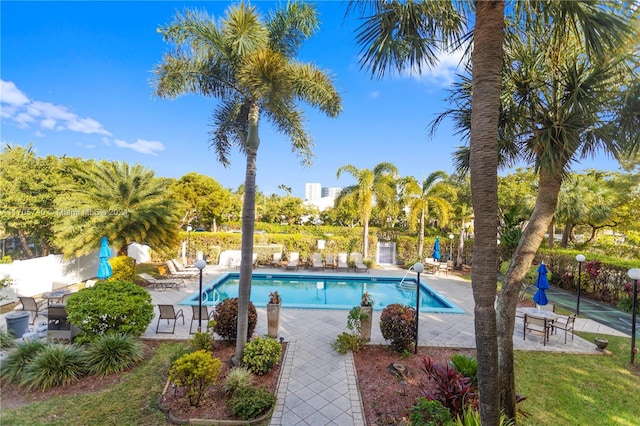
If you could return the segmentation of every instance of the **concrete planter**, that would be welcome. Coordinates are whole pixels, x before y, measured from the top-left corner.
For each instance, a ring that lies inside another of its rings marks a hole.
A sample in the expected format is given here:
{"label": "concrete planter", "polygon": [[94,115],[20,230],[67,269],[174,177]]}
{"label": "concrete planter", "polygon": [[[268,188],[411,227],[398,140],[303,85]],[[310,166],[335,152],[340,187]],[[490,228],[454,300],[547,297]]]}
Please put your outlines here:
{"label": "concrete planter", "polygon": [[278,336],[279,330],[279,326],[280,310],[281,304],[276,304],[268,303],[267,306],[268,336],[275,338],[279,337]]}
{"label": "concrete planter", "polygon": [[367,341],[371,341],[371,334],[373,314],[373,306],[360,306],[360,311],[368,317],[361,319],[361,334],[363,338]]}

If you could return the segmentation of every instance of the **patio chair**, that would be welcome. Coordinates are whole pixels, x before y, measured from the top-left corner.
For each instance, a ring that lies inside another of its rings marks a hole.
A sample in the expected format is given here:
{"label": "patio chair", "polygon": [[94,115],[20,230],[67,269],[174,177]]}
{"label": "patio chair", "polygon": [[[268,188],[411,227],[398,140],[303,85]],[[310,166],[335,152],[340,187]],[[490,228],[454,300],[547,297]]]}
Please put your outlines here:
{"label": "patio chair", "polygon": [[355,272],[367,272],[368,274],[368,268],[365,263],[364,265],[362,254],[360,253],[354,253],[353,256],[355,267]]}
{"label": "patio chair", "polygon": [[567,344],[567,334],[570,329],[573,341],[574,335],[574,328],[575,324],[576,314],[572,314],[574,315],[568,316],[559,315],[557,319],[554,320],[552,326],[553,332],[557,334],[557,329],[564,330],[564,343]]}
{"label": "patio chair", "polygon": [[282,257],[282,253],[273,253],[272,258],[271,264],[273,267],[277,267],[281,266]]}
{"label": "patio chair", "polygon": [[[179,309],[176,311],[173,305],[169,305],[159,304],[158,306],[160,314],[158,320],[156,328],[156,334],[162,333],[167,334],[174,334],[176,325],[177,319],[181,318],[184,326],[184,317],[183,310]],[[166,331],[158,332],[160,321],[164,319],[167,320],[167,324],[169,324],[169,321],[173,320],[173,327],[171,332]]]}
{"label": "patio chair", "polygon": [[324,264],[322,258],[322,254],[320,253],[313,253],[312,264],[312,270],[323,270],[324,272]]}
{"label": "patio chair", "polygon": [[299,252],[291,252],[289,255],[289,260],[286,266],[286,270],[298,270],[299,260]]}
{"label": "patio chair", "polygon": [[213,313],[213,311],[210,313],[207,306],[201,306],[200,315],[199,314],[199,306],[193,305],[192,308],[192,318],[190,328],[190,334],[195,334],[192,330],[194,321],[200,324],[200,317],[205,324],[205,328]]}
{"label": "patio chair", "polygon": [[523,340],[526,340],[527,331],[534,331],[542,333],[543,337],[543,346],[546,346],[546,341],[548,341],[551,328],[552,328],[553,320],[542,316],[538,316],[533,314],[525,314],[524,319]]}
{"label": "patio chair", "polygon": [[141,273],[137,275],[142,278],[149,285],[153,285],[157,291],[163,291],[168,288],[175,287],[177,291],[179,285],[181,284],[186,287],[185,283],[180,279],[173,278],[163,279],[158,279],[146,273]]}
{"label": "patio chair", "polygon": [[199,270],[191,271],[178,271],[176,267],[172,260],[167,260],[165,263],[169,271],[169,275],[173,278],[177,277],[188,278],[194,278],[199,274]]}
{"label": "patio chair", "polygon": [[448,275],[448,269],[447,262],[440,262],[438,266],[438,273],[443,272],[447,275]]}
{"label": "patio chair", "polygon": [[47,301],[43,300],[36,299],[33,297],[27,297],[19,296],[19,299],[22,306],[16,307],[16,310],[28,311],[33,313],[33,318],[31,322],[32,326],[35,322],[36,318],[40,315],[47,316],[45,315],[46,311]]}
{"label": "patio chair", "polygon": [[347,258],[347,253],[339,253],[338,256],[337,261],[337,265],[336,270],[338,271],[343,270],[348,272],[349,268]]}

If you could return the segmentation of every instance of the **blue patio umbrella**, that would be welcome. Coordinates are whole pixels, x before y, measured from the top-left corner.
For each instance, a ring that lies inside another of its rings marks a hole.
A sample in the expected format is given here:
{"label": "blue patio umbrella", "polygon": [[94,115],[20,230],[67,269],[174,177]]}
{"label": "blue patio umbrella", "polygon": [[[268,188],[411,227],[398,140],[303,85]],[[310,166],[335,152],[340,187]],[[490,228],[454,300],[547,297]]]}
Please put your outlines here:
{"label": "blue patio umbrella", "polygon": [[537,305],[541,305],[540,306],[548,304],[548,300],[546,295],[545,290],[549,288],[549,284],[547,276],[547,269],[543,261],[537,270],[538,274],[536,284],[537,290],[533,298]]}
{"label": "blue patio umbrella", "polygon": [[440,242],[439,237],[436,237],[434,244],[433,252],[432,256],[434,259],[439,261],[441,257],[440,250]]}
{"label": "blue patio umbrella", "polygon": [[99,265],[96,277],[102,280],[109,278],[112,274],[112,270],[111,266],[108,261],[108,260],[111,255],[111,250],[109,247],[107,237],[103,235],[101,243],[99,254]]}

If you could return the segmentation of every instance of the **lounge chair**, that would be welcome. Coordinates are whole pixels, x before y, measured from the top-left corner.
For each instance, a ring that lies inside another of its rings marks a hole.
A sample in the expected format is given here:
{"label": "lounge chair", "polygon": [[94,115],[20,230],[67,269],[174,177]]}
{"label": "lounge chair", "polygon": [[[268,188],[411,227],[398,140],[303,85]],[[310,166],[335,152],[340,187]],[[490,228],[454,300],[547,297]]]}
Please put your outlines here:
{"label": "lounge chair", "polygon": [[[175,331],[175,327],[177,319],[181,318],[184,326],[184,316],[182,308],[176,311],[173,305],[164,305],[160,304],[158,306],[160,314],[158,320],[156,328],[156,334],[160,333],[173,334]],[[158,332],[160,321],[166,319],[168,325],[170,320],[173,320],[173,327],[171,332],[166,331]]]}
{"label": "lounge chair", "polygon": [[355,267],[355,272],[368,272],[368,268],[365,263],[364,265],[362,254],[360,253],[354,253],[353,255]]}
{"label": "lounge chair", "polygon": [[199,270],[193,271],[184,271],[182,272],[178,271],[174,264],[172,260],[167,260],[165,263],[169,271],[169,275],[173,278],[179,277],[184,278],[194,278],[199,274]]}
{"label": "lounge chair", "polygon": [[271,264],[273,267],[277,267],[281,266],[282,257],[282,253],[273,253],[272,258]]}
{"label": "lounge chair", "polygon": [[312,270],[323,270],[324,272],[324,264],[322,258],[322,254],[320,253],[313,253],[312,264]]}
{"label": "lounge chair", "polygon": [[349,270],[347,253],[339,253],[338,256],[337,261],[337,265],[336,270],[338,271],[343,270],[347,272]]}
{"label": "lounge chair", "polygon": [[19,296],[19,299],[22,306],[19,306],[14,309],[18,310],[27,311],[33,313],[33,318],[31,322],[32,326],[35,322],[36,318],[40,315],[44,315],[47,305],[47,300],[42,300],[36,299],[33,297],[27,297]]}
{"label": "lounge chair", "polygon": [[188,267],[183,264],[181,260],[177,258],[172,258],[174,259],[171,259],[178,272],[184,272],[199,273],[198,269],[194,267]]}
{"label": "lounge chair", "polygon": [[298,270],[299,258],[299,252],[291,252],[289,255],[289,260],[286,266],[286,270]]}
{"label": "lounge chair", "polygon": [[199,306],[192,305],[192,318],[190,328],[190,334],[194,333],[192,330],[194,321],[200,324],[200,317],[204,323],[205,329],[206,329],[207,324],[211,317],[213,312],[210,313],[207,306],[201,306],[200,316],[199,313]]}
{"label": "lounge chair", "polygon": [[447,262],[440,262],[438,266],[438,273],[443,272],[448,275],[449,270],[448,267]]}
{"label": "lounge chair", "polygon": [[325,260],[324,264],[325,268],[328,268],[335,269],[335,262],[334,255],[332,254],[328,254],[325,256]]}
{"label": "lounge chair", "polygon": [[170,278],[158,279],[146,273],[141,273],[137,275],[142,278],[149,285],[153,285],[157,291],[162,291],[168,288],[174,287],[177,291],[179,285],[182,285],[186,287],[182,279],[176,278]]}

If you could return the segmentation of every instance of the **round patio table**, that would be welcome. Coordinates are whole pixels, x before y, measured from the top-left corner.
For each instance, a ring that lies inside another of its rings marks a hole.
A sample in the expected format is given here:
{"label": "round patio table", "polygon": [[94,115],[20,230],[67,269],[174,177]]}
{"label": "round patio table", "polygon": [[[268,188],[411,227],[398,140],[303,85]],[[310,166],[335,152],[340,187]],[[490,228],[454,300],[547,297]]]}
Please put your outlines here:
{"label": "round patio table", "polygon": [[59,303],[64,296],[72,293],[72,291],[70,290],[54,290],[56,291],[47,292],[43,293],[41,297],[47,300],[47,305],[48,305],[55,302],[55,303]]}

